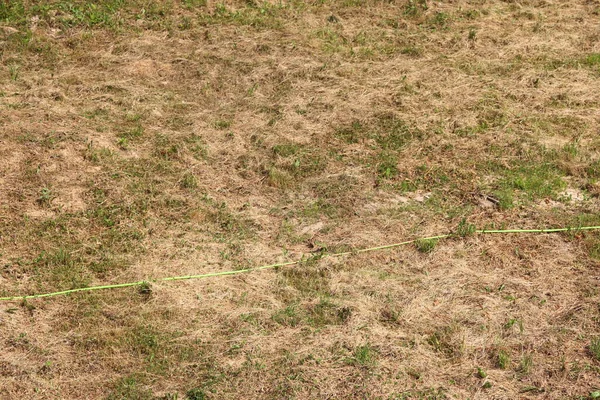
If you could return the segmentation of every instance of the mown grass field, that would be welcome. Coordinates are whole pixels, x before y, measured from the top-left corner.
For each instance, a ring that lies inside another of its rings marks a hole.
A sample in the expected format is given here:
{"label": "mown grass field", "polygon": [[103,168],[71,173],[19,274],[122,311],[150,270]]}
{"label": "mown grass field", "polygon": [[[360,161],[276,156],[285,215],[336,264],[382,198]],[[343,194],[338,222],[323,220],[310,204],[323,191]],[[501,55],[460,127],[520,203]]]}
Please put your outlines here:
{"label": "mown grass field", "polygon": [[423,241],[398,249],[329,259],[320,255],[476,228],[533,228],[600,224],[600,0],[504,0],[336,0],[302,1],[100,0],[0,0],[0,297],[253,267],[305,257],[300,265],[233,276],[86,293],[54,298],[0,303],[0,399],[591,399],[600,397],[600,233],[573,231],[565,234],[471,235],[438,241]]}

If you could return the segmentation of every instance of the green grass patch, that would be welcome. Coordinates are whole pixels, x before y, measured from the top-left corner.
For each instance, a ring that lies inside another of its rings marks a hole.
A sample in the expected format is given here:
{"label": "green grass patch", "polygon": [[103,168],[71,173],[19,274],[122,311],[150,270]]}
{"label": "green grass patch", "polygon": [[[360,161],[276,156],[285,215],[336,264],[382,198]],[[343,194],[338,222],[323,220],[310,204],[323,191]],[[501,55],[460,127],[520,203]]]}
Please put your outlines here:
{"label": "green grass patch", "polygon": [[223,25],[232,25],[249,26],[258,29],[280,29],[283,25],[283,18],[288,7],[285,3],[273,3],[248,1],[244,7],[233,10],[223,3],[218,3],[212,13],[204,13],[199,16],[199,21],[201,25],[212,25],[216,24]]}
{"label": "green grass patch", "polygon": [[316,175],[324,171],[329,162],[328,157],[321,152],[318,148],[310,146],[291,143],[284,143],[273,146],[272,151],[272,166],[269,172],[269,177],[274,186],[283,187],[288,187],[310,176]]}
{"label": "green grass patch", "polygon": [[582,64],[583,64],[590,67],[600,67],[600,53],[593,53],[588,55],[583,59]]}
{"label": "green grass patch", "polygon": [[538,164],[527,164],[511,169],[506,169],[501,172],[502,176],[495,185],[494,196],[498,198],[502,209],[507,209],[513,207],[517,201],[517,204],[545,198],[557,199],[560,192],[567,187],[560,169],[551,163],[542,162]]}
{"label": "green grass patch", "polygon": [[36,273],[36,277],[39,281],[39,286],[47,290],[62,290],[71,289],[88,286],[91,281],[91,275],[83,264],[83,260],[79,257],[73,256],[71,252],[64,248],[60,248],[54,251],[43,252],[36,258],[32,261],[32,267]]}
{"label": "green grass patch", "polygon": [[138,374],[132,374],[118,380],[106,399],[109,400],[121,400],[125,399],[140,400],[154,400],[155,398],[152,391],[146,387],[146,385],[140,382],[142,380]]}
{"label": "green grass patch", "polygon": [[372,346],[368,343],[356,347],[353,352],[352,357],[346,359],[346,363],[362,367],[368,367],[372,366],[376,364],[377,350]]}
{"label": "green grass patch", "polygon": [[59,26],[63,28],[82,27],[113,27],[120,22],[116,17],[118,12],[127,6],[127,2],[120,0],[101,0],[92,2],[63,0],[59,1],[44,0],[40,1],[7,0],[0,3],[0,20],[18,26],[24,26],[30,18],[37,17],[51,24],[58,22]]}
{"label": "green grass patch", "polygon": [[329,295],[330,288],[329,287],[330,273],[327,269],[319,267],[318,262],[320,255],[317,255],[304,260],[298,265],[288,268],[281,269],[281,272],[287,284],[295,288],[301,292],[315,294]]}

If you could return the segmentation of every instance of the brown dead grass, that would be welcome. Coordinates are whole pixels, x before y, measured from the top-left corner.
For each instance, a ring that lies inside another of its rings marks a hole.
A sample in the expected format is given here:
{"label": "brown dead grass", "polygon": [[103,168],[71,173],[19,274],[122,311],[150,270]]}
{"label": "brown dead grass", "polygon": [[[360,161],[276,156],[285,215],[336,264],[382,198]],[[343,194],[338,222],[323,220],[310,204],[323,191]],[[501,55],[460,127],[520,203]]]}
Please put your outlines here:
{"label": "brown dead grass", "polygon": [[[54,1],[50,13],[0,23],[0,294],[44,292],[86,285],[227,270],[294,259],[304,253],[365,247],[451,231],[464,219],[478,226],[533,227],[598,223],[599,121],[597,86],[600,65],[585,58],[598,52],[599,3],[592,1],[462,1],[412,2],[345,1],[271,4],[267,3],[133,2],[113,13],[107,23],[87,27]],[[478,236],[440,242],[428,253],[411,247],[336,260],[312,258],[298,267],[209,280],[153,285],[151,294],[125,289],[0,306],[0,398],[139,399],[210,398],[359,398],[431,399],[454,398],[586,398],[600,387],[600,361],[591,354],[588,344],[599,334],[598,283],[600,247],[597,234]]]}

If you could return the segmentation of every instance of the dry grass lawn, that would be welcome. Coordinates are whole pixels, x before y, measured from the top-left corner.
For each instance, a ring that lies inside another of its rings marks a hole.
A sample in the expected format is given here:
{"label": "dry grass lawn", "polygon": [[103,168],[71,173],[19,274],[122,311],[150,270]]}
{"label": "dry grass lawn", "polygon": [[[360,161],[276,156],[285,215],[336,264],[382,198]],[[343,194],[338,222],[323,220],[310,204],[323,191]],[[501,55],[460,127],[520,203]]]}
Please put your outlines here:
{"label": "dry grass lawn", "polygon": [[86,293],[30,301],[0,303],[0,399],[591,399],[600,397],[600,233],[575,231],[567,234],[471,235],[373,253],[321,259],[319,255],[477,227],[516,228],[600,225],[600,0],[331,0],[303,1],[105,0],[0,0],[0,297],[165,277],[245,268],[305,257],[301,265],[233,276]]}

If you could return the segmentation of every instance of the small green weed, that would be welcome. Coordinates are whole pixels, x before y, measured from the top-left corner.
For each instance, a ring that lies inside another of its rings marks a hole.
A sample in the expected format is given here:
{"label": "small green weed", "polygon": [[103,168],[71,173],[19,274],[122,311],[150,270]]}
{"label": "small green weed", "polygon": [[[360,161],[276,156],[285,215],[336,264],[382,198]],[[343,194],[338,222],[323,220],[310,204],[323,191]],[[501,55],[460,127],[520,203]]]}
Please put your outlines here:
{"label": "small green weed", "polygon": [[41,189],[38,199],[37,200],[37,201],[40,205],[49,206],[51,202],[54,198],[55,197],[51,189],[47,188],[46,188]]}
{"label": "small green weed", "polygon": [[[510,318],[507,323],[504,324],[504,329],[507,330],[511,329],[514,325],[517,325],[518,326],[521,333],[523,333],[524,328],[523,325],[522,320],[514,318]],[[518,254],[518,249],[517,252]]]}
{"label": "small green weed", "polygon": [[117,146],[123,150],[124,150],[128,149],[129,145],[129,141],[128,139],[124,137],[120,137],[117,141]]}

